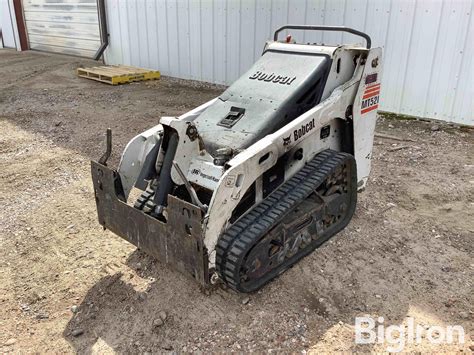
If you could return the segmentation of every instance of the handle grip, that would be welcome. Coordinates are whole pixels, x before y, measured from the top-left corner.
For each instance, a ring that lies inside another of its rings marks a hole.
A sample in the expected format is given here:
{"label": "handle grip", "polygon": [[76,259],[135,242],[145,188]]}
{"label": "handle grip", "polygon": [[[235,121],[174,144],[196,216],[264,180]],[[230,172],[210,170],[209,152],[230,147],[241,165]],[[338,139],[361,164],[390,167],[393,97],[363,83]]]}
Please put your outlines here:
{"label": "handle grip", "polygon": [[274,41],[278,41],[278,34],[282,31],[287,29],[308,30],[330,31],[337,32],[345,32],[353,34],[362,37],[366,40],[366,48],[369,49],[371,48],[371,40],[370,36],[365,33],[348,27],[340,26],[324,26],[302,25],[285,25],[276,30],[274,34]]}

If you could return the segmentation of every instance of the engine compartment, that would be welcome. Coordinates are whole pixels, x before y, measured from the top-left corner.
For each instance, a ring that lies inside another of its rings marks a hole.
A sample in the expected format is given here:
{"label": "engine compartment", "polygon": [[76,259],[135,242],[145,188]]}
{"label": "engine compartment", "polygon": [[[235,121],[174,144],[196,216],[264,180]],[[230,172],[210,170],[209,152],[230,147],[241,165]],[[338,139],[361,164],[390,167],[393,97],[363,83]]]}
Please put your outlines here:
{"label": "engine compartment", "polygon": [[225,155],[233,155],[248,147],[265,136],[274,132],[320,102],[332,61],[328,55],[319,53],[310,53],[292,52],[268,49],[252,67],[239,79],[233,84],[208,108],[194,121],[207,152],[214,156],[220,155],[222,149],[226,149]]}

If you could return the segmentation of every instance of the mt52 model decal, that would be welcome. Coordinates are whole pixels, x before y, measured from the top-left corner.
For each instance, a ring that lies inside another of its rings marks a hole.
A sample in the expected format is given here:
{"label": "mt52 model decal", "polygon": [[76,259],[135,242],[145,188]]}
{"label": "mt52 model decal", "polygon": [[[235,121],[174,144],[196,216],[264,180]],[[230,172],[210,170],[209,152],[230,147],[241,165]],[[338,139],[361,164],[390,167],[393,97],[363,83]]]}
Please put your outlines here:
{"label": "mt52 model decal", "polygon": [[380,84],[374,84],[376,85],[371,85],[366,87],[364,92],[363,99],[361,107],[361,114],[365,114],[366,113],[377,109],[378,108],[379,100],[380,88]]}

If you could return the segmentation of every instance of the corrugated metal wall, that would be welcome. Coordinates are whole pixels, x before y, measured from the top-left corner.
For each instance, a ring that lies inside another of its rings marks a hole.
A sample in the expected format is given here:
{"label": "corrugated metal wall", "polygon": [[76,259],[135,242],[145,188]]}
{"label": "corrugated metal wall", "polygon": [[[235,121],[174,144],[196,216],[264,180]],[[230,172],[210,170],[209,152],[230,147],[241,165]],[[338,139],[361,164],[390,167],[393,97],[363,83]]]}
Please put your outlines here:
{"label": "corrugated metal wall", "polygon": [[23,6],[29,43],[31,49],[75,55],[87,57],[92,57],[100,46],[100,41],[98,15],[96,0],[23,0]]}
{"label": "corrugated metal wall", "polygon": [[[473,63],[474,25],[472,20],[473,0],[242,0],[106,0],[111,44],[106,52],[106,61],[111,64],[126,64],[159,69],[166,75],[217,83],[230,84],[253,63],[261,53],[265,40],[272,38],[273,30],[286,23],[303,24],[346,25],[366,32],[372,37],[374,46],[382,46],[384,50],[384,72],[381,109],[385,111],[474,125],[473,108]],[[351,35],[334,33],[292,33],[295,37],[306,42],[342,43],[360,41]]]}

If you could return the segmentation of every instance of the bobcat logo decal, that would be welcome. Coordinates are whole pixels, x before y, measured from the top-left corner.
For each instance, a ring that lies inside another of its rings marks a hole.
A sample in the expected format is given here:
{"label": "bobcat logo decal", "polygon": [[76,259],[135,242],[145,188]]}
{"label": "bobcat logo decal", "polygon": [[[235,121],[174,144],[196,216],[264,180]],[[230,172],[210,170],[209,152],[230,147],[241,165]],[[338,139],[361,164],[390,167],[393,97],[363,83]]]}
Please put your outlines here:
{"label": "bobcat logo decal", "polygon": [[283,141],[283,145],[286,146],[290,144],[291,142],[291,135],[285,138],[284,136]]}
{"label": "bobcat logo decal", "polygon": [[274,73],[269,74],[261,71],[257,71],[249,77],[249,79],[254,80],[269,82],[282,84],[291,85],[294,80],[296,79],[296,75],[295,77],[277,75]]}

